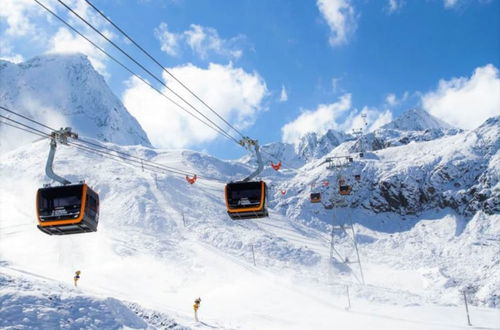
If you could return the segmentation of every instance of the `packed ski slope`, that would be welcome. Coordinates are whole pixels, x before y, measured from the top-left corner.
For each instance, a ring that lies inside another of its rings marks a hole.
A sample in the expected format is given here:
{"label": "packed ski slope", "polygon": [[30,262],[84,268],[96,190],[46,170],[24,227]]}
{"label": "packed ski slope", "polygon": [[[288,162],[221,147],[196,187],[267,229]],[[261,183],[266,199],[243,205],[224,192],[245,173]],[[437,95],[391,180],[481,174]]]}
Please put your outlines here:
{"label": "packed ski slope", "polygon": [[[181,328],[260,329],[329,329],[336,327],[351,329],[382,328],[407,329],[455,329],[465,327],[466,321],[459,290],[468,280],[480,285],[474,299],[483,305],[498,288],[498,217],[479,214],[467,223],[449,210],[430,212],[403,220],[395,214],[378,214],[360,210],[350,214],[357,224],[355,228],[367,285],[358,285],[359,271],[356,264],[340,266],[329,261],[330,247],[327,214],[316,220],[317,225],[304,218],[295,218],[272,211],[269,219],[235,222],[226,217],[222,196],[224,183],[217,181],[245,176],[251,168],[237,162],[225,162],[203,154],[187,151],[163,151],[140,147],[115,147],[120,150],[172,166],[204,174],[208,179],[189,186],[182,177],[153,174],[67,147],[59,147],[54,168],[57,173],[74,181],[84,179],[99,192],[101,199],[100,225],[97,233],[60,237],[47,236],[35,228],[34,204],[35,190],[45,182],[43,170],[48,148],[48,141],[39,141],[2,155],[0,172],[3,184],[0,191],[0,252],[2,281],[0,315],[5,327],[29,327],[35,324],[69,324],[79,319],[83,327],[102,328],[102,324],[132,328],[163,327],[144,317],[152,314]],[[498,309],[472,307],[473,326],[493,329],[499,327]],[[202,296],[201,324],[192,321],[192,300]],[[286,172],[268,178],[277,186],[284,184],[295,173]],[[71,288],[72,276],[76,269],[83,271],[78,290]],[[339,249],[352,254],[349,237],[339,237]],[[344,284],[349,284],[352,308],[348,311]],[[66,310],[74,305],[82,305],[83,310]],[[46,301],[50,295],[55,295],[57,303]],[[280,197],[274,192],[274,206]],[[312,214],[328,211],[311,209]]]}

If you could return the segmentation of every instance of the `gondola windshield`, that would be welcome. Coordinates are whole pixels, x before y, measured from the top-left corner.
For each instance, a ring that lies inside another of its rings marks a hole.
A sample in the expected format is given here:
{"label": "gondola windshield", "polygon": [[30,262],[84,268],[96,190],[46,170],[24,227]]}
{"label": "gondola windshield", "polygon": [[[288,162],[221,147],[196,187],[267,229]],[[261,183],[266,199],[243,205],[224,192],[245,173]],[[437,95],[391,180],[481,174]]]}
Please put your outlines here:
{"label": "gondola windshield", "polygon": [[237,183],[232,183],[228,184],[228,203],[230,208],[235,208],[257,206],[261,204],[262,197],[262,182],[241,182]]}
{"label": "gondola windshield", "polygon": [[39,216],[41,221],[61,220],[64,219],[78,218],[80,214],[83,194],[83,185],[75,185],[73,186],[64,186],[44,188],[40,189],[38,193],[39,195],[38,200]]}

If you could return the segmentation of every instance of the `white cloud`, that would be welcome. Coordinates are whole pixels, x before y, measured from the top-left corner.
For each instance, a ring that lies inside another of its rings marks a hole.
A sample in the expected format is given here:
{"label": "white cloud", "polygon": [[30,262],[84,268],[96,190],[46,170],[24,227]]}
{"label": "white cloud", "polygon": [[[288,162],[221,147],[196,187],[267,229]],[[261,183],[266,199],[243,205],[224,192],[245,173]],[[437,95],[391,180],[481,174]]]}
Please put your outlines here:
{"label": "white cloud", "polygon": [[24,59],[22,55],[14,53],[10,44],[7,39],[0,39],[0,60],[3,60],[8,61],[14,63],[20,63],[24,61]]}
{"label": "white cloud", "polygon": [[[40,53],[75,53],[80,52],[87,55],[96,69],[106,76],[105,64],[106,60],[105,55],[102,54],[86,41],[61,25],[59,21],[35,2],[31,0],[1,0],[0,11],[0,22],[7,24],[7,29],[0,34],[0,58],[17,62],[22,61],[25,57],[15,51],[16,45],[30,45],[29,57]],[[54,0],[46,0],[42,3],[87,35],[91,36],[104,49],[106,44],[100,37],[93,37],[96,33]],[[109,39],[113,38],[113,34],[105,28],[104,20],[96,13],[82,0],[66,0],[66,4],[104,33]],[[6,45],[10,47],[2,47]]]}
{"label": "white cloud", "polygon": [[338,125],[336,121],[344,112],[351,108],[351,94],[345,94],[339,98],[338,102],[330,104],[320,104],[316,110],[307,110],[303,112],[294,120],[288,123],[282,127],[282,141],[289,143],[296,143],[301,137],[310,132],[315,132],[319,134],[324,134],[329,128],[337,128]]}
{"label": "white cloud", "polygon": [[397,99],[395,94],[391,93],[386,96],[386,103],[390,106],[395,106],[397,103]]}
{"label": "white cloud", "polygon": [[405,3],[401,0],[388,0],[387,3],[386,9],[387,13],[391,14],[400,10],[404,4]]}
{"label": "white cloud", "polygon": [[345,93],[345,90],[342,88],[341,83],[341,82],[343,78],[334,78],[336,77],[332,78],[332,92],[335,94]]}
{"label": "white cloud", "polygon": [[446,9],[451,9],[456,8],[464,4],[469,3],[475,1],[481,4],[486,4],[491,2],[491,0],[443,0],[443,4]]}
{"label": "white cloud", "polygon": [[93,46],[87,41],[81,37],[72,33],[67,29],[61,27],[52,37],[49,42],[49,48],[47,53],[56,53],[60,54],[69,53],[82,53],[87,55],[94,68],[103,75],[107,75],[105,64],[106,56]]}
{"label": "white cloud", "polygon": [[369,132],[374,130],[392,121],[392,113],[389,109],[381,110],[365,106],[361,111],[355,110],[351,111],[348,117],[344,119],[342,123],[337,124],[336,129],[350,134],[353,130],[363,129],[364,132]]}
{"label": "white cloud", "polygon": [[317,5],[322,15],[326,21],[330,29],[331,34],[329,40],[330,44],[333,46],[341,45],[347,42],[349,37],[353,34],[357,27],[355,11],[349,0],[317,0]]}
{"label": "white cloud", "polygon": [[288,94],[284,85],[282,85],[282,88],[280,94],[279,102],[286,102],[288,99]]}
{"label": "white cloud", "polygon": [[458,0],[444,0],[444,4],[445,8],[451,8],[455,6],[458,2]]}
{"label": "white cloud", "polygon": [[[235,68],[230,64],[226,66],[211,63],[207,69],[202,69],[191,64],[168,69],[172,74],[177,77],[223,117],[239,129],[252,125],[258,112],[262,109],[262,102],[267,93],[267,87],[262,78],[256,73],[249,73],[240,68]],[[135,116],[148,135],[154,146],[165,148],[178,148],[211,141],[218,137],[217,133],[181,110],[154,91],[133,77],[128,83],[128,87],[123,96],[123,101],[128,110]],[[176,91],[207,116],[225,128],[224,124],[179,86],[166,75],[164,75],[167,85]],[[164,92],[173,98],[172,92]]]}
{"label": "white cloud", "polygon": [[169,31],[166,23],[161,23],[155,31],[156,37],[160,40],[161,49],[171,56],[180,56],[181,46],[186,46],[202,59],[206,59],[212,54],[225,57],[232,59],[238,59],[244,54],[238,44],[243,38],[241,35],[230,39],[224,39],[220,37],[216,29],[195,24],[191,24],[189,29],[185,31],[177,33]]}
{"label": "white cloud", "polygon": [[179,51],[179,40],[181,37],[181,35],[173,33],[168,30],[168,25],[162,22],[155,30],[155,35],[160,42],[161,50],[165,52],[171,56],[177,56]]}
{"label": "white cloud", "polygon": [[288,123],[282,127],[282,141],[289,143],[297,143],[302,137],[308,133],[313,132],[321,135],[326,133],[329,129],[333,129],[347,133],[351,133],[353,129],[362,129],[366,131],[371,131],[376,129],[392,120],[392,114],[390,110],[379,110],[375,108],[364,107],[361,111],[352,108],[351,98],[351,94],[343,94],[336,103],[319,105],[316,110],[307,110],[303,112],[294,120]]}
{"label": "white cloud", "polygon": [[422,100],[423,108],[433,115],[460,128],[472,129],[480,125],[488,118],[500,114],[500,83],[499,70],[494,66],[490,64],[483,67],[476,68],[473,74],[470,78],[465,77],[455,78],[448,80],[440,80],[438,89],[423,95]]}
{"label": "white cloud", "polygon": [[23,36],[33,32],[35,28],[33,24],[30,20],[30,16],[37,12],[38,6],[36,3],[31,0],[2,0],[0,7],[0,21],[4,21],[7,24],[6,35],[13,36]]}
{"label": "white cloud", "polygon": [[366,121],[368,125],[367,130],[368,131],[372,131],[392,121],[393,117],[391,111],[387,109],[382,111],[380,111],[376,109],[372,109],[365,107],[362,111],[366,116]]}

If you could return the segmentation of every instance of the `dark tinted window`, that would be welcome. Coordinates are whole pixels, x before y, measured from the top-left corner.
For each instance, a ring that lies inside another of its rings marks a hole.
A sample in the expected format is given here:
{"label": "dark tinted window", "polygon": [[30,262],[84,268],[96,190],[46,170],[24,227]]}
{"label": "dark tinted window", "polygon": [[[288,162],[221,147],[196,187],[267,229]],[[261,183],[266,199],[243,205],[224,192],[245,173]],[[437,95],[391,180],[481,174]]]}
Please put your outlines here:
{"label": "dark tinted window", "polygon": [[81,185],[74,186],[67,186],[44,188],[39,190],[39,208],[42,209],[69,208],[67,207],[79,207],[81,203],[83,186]]}
{"label": "dark tinted window", "polygon": [[239,202],[244,202],[252,204],[259,204],[261,199],[262,187],[260,182],[245,182],[243,183],[236,183],[228,184],[228,196],[230,204],[242,204]]}

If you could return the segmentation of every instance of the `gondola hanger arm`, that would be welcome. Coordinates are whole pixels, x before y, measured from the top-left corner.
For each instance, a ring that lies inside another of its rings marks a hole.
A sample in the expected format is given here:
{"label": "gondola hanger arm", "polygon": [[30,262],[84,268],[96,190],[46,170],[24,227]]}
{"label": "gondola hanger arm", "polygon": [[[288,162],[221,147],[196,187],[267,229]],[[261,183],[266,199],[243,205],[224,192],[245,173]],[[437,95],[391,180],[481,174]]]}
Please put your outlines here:
{"label": "gondola hanger arm", "polygon": [[70,184],[70,181],[54,173],[53,168],[53,163],[55,155],[58,142],[67,145],[68,138],[72,138],[77,139],[79,134],[72,132],[70,127],[61,128],[61,129],[57,131],[53,131],[51,134],[50,149],[46,164],[45,171],[47,176],[51,179],[60,183],[64,185]]}
{"label": "gondola hanger arm", "polygon": [[238,143],[249,150],[250,150],[254,149],[257,160],[257,165],[258,165],[257,169],[246,178],[241,181],[246,182],[253,180],[251,179],[253,179],[261,173],[264,167],[261,154],[260,151],[260,147],[257,140],[250,139],[249,137],[243,137]]}

